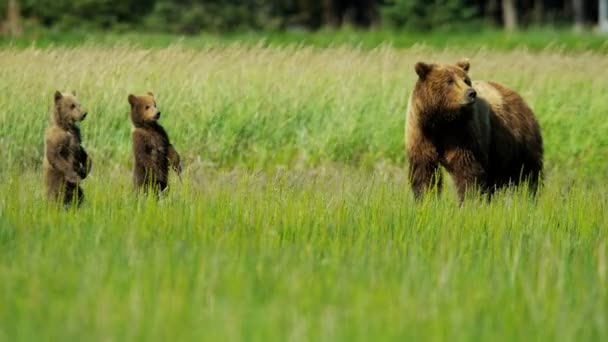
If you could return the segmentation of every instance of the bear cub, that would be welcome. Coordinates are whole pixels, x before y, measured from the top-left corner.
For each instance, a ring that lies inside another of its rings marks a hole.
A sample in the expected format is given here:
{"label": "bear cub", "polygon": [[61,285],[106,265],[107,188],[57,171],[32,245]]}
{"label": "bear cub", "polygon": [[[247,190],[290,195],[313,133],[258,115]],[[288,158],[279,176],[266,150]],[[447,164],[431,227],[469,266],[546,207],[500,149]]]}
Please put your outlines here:
{"label": "bear cub", "polygon": [[74,94],[66,94],[56,91],[54,95],[54,103],[50,112],[48,125],[45,134],[45,147],[43,167],[46,186],[47,199],[62,202],[65,207],[75,204],[79,206],[84,201],[84,195],[79,183],[86,178],[90,171],[92,163],[81,143],[81,136],[79,122],[85,119],[87,112],[82,109]]}
{"label": "bear cub", "polygon": [[416,199],[420,199],[431,187],[436,186],[441,190],[442,181],[438,166],[443,166],[454,180],[460,202],[464,199],[467,190],[476,189],[490,198],[495,191],[501,188],[526,182],[532,194],[536,193],[543,169],[543,143],[539,125],[531,109],[517,93],[497,83],[481,81],[472,82],[468,74],[470,65],[467,59],[454,65],[417,63],[415,69],[418,78],[408,104],[406,123],[406,146],[409,165],[409,178]]}
{"label": "bear cub", "polygon": [[145,95],[141,96],[129,95],[127,100],[131,106],[132,136],[134,159],[134,168],[133,173],[135,186],[137,190],[147,193],[150,189],[159,195],[167,188],[169,165],[181,176],[181,171],[180,156],[174,147],[170,142],[168,135],[162,126],[158,123],[161,113],[158,109],[154,96],[150,91]]}

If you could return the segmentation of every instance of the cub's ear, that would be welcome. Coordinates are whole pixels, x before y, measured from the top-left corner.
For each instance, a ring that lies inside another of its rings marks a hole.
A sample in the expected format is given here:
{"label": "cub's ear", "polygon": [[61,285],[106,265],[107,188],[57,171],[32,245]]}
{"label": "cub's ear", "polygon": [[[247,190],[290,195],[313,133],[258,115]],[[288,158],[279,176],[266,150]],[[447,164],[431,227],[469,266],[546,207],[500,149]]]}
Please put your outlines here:
{"label": "cub's ear", "polygon": [[75,98],[76,96],[76,91],[74,90],[72,90],[72,94]]}
{"label": "cub's ear", "polygon": [[57,90],[54,95],[54,100],[56,104],[59,100],[61,100],[63,96],[61,92]]}
{"label": "cub's ear", "polygon": [[132,94],[131,93],[128,97],[128,101],[132,107],[136,105],[137,100],[136,96],[135,96]]}
{"label": "cub's ear", "polygon": [[148,95],[152,97],[154,97],[154,94],[151,92],[147,92]]}
{"label": "cub's ear", "polygon": [[461,68],[467,72],[468,72],[470,67],[470,63],[468,59],[464,59],[456,63],[457,66]]}
{"label": "cub's ear", "polygon": [[434,66],[433,64],[429,64],[421,62],[417,62],[415,66],[415,70],[420,79],[424,79]]}

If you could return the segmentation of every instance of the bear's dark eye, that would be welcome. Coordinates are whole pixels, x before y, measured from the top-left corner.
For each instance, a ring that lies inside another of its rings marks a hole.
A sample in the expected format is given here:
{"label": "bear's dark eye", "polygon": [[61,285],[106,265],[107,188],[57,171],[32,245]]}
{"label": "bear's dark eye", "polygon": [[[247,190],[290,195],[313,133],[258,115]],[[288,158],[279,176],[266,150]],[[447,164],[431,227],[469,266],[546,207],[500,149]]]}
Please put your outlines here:
{"label": "bear's dark eye", "polygon": [[454,80],[453,79],[449,79],[447,82],[448,85],[453,85],[454,84]]}
{"label": "bear's dark eye", "polygon": [[146,106],[145,108],[147,111],[150,107],[151,106]]}
{"label": "bear's dark eye", "polygon": [[72,110],[76,108],[76,105],[74,104],[72,104],[71,107]]}

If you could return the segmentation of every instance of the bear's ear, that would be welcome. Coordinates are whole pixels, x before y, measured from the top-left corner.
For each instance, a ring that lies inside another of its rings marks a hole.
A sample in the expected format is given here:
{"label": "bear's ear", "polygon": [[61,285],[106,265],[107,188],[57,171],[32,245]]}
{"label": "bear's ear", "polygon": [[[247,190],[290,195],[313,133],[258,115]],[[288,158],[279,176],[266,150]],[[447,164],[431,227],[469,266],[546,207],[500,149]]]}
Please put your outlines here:
{"label": "bear's ear", "polygon": [[154,94],[153,93],[149,91],[150,92],[147,92],[148,95],[152,97],[154,97]]}
{"label": "bear's ear", "polygon": [[132,94],[131,93],[128,97],[128,101],[132,107],[136,105],[137,100],[136,96],[135,96]]}
{"label": "bear's ear", "polygon": [[461,68],[465,71],[468,72],[470,67],[470,63],[468,59],[464,59],[456,63],[457,66]]}
{"label": "bear's ear", "polygon": [[56,104],[59,100],[61,100],[63,96],[61,92],[57,90],[54,95],[54,100]]}
{"label": "bear's ear", "polygon": [[432,70],[433,66],[432,64],[427,64],[422,62],[418,62],[415,66],[415,70],[420,79],[424,79],[428,73]]}
{"label": "bear's ear", "polygon": [[74,90],[72,90],[72,94],[75,98],[76,96],[76,91]]}

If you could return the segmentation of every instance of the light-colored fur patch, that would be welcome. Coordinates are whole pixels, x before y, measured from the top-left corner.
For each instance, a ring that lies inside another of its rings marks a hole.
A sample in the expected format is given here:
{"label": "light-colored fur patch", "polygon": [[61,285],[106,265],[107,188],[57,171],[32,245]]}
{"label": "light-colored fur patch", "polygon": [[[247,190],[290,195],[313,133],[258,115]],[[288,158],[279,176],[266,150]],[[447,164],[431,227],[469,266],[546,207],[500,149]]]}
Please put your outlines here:
{"label": "light-colored fur patch", "polygon": [[406,149],[409,150],[412,146],[412,144],[418,140],[418,136],[417,117],[417,113],[414,112],[415,109],[413,105],[413,91],[409,98],[407,108],[406,114],[405,137]]}
{"label": "light-colored fur patch", "polygon": [[490,84],[484,81],[473,81],[473,88],[477,91],[477,96],[482,98],[491,105],[493,111],[496,112],[502,108],[503,102],[503,97],[501,93],[494,87]]}

